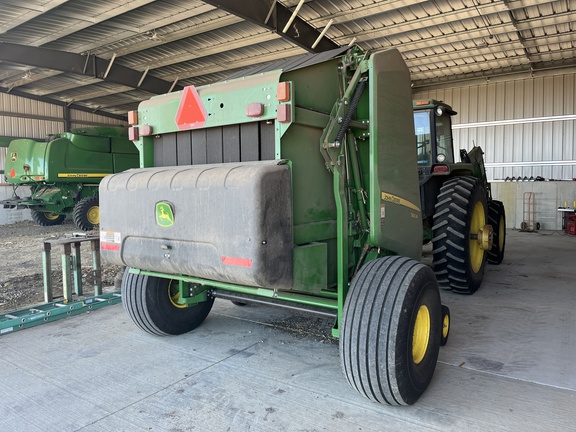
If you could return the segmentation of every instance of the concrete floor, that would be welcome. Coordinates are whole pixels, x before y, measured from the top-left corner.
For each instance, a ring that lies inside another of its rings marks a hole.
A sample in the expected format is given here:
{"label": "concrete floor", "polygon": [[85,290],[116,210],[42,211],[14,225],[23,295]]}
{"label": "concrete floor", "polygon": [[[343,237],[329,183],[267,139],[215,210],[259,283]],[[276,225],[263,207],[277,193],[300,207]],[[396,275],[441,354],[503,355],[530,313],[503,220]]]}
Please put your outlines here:
{"label": "concrete floor", "polygon": [[482,288],[471,297],[442,291],[443,302],[451,308],[452,326],[448,345],[442,349],[433,382],[420,400],[411,407],[385,407],[364,399],[347,384],[340,368],[337,345],[328,340],[330,322],[265,306],[238,307],[219,299],[205,323],[195,331],[179,337],[154,337],[136,329],[119,304],[0,337],[0,431],[322,431],[575,431],[576,427],[576,238],[556,232],[524,233],[509,230],[505,261],[499,266],[488,266]]}

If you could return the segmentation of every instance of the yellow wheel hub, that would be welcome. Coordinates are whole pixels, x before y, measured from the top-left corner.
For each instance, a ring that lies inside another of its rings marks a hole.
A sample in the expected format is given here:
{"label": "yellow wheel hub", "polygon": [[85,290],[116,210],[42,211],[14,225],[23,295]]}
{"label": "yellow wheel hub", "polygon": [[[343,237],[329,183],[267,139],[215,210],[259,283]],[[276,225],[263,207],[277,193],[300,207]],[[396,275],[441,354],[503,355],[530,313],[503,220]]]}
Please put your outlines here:
{"label": "yellow wheel hub", "polygon": [[99,224],[100,219],[99,212],[99,206],[93,206],[88,209],[87,214],[87,219],[90,224],[95,225]]}
{"label": "yellow wheel hub", "polygon": [[180,297],[179,285],[178,281],[172,280],[170,280],[168,287],[168,294],[172,305],[178,308],[186,308],[187,306],[188,305],[184,304],[179,303]]}
{"label": "yellow wheel hub", "polygon": [[59,215],[58,214],[50,213],[44,213],[45,218],[52,221],[58,219]]}
{"label": "yellow wheel hub", "polygon": [[414,325],[414,328],[412,344],[412,356],[415,364],[419,364],[425,356],[429,341],[431,327],[430,312],[426,305],[421,305],[418,311]]}
{"label": "yellow wheel hub", "polygon": [[492,236],[491,226],[485,224],[485,211],[482,202],[478,201],[474,206],[470,228],[469,252],[470,256],[470,263],[474,273],[478,273],[481,269],[484,258],[484,252],[489,244],[491,248]]}
{"label": "yellow wheel hub", "polygon": [[449,315],[446,314],[443,318],[442,337],[445,338],[448,336],[450,324],[450,319]]}

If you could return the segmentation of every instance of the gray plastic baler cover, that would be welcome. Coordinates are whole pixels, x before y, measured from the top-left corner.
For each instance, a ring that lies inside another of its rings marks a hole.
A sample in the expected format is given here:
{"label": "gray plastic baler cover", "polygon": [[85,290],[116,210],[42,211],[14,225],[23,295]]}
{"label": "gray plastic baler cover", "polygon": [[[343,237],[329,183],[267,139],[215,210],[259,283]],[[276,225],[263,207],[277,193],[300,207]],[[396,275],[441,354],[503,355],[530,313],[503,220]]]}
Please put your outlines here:
{"label": "gray plastic baler cover", "polygon": [[136,169],[106,177],[100,184],[101,252],[106,262],[170,274],[179,274],[241,285],[290,289],[292,284],[293,248],[290,168],[280,160],[269,161]]}

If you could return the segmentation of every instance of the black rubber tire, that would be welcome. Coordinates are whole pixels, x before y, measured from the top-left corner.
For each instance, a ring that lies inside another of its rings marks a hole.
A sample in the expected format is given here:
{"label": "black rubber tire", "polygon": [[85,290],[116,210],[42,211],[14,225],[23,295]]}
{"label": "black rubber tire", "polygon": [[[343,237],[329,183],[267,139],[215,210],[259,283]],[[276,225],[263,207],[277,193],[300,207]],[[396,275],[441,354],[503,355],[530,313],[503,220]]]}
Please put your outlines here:
{"label": "black rubber tire", "polygon": [[130,273],[130,268],[126,268],[122,282],[122,296],[124,308],[135,324],[147,333],[163,336],[184,334],[198,327],[205,319],[213,306],[214,298],[210,297],[205,302],[189,307],[178,307],[173,304],[170,298],[170,282],[178,282],[167,279]]}
{"label": "black rubber tire", "polygon": [[[488,252],[479,249],[475,241],[470,239],[472,225],[485,226],[487,219],[487,211],[486,192],[480,180],[473,177],[455,177],[446,181],[440,190],[435,208],[433,232],[433,261],[434,269],[440,288],[450,289],[454,292],[464,294],[472,294],[478,289],[482,281]],[[475,216],[475,209],[477,204],[481,205]],[[473,217],[477,217],[480,221],[473,221]]]}
{"label": "black rubber tire", "polygon": [[497,265],[501,263],[504,257],[506,237],[506,222],[504,205],[501,201],[493,200],[488,203],[488,222],[493,228],[493,244],[492,249],[488,251],[487,258],[488,263]]}
{"label": "black rubber tire", "polygon": [[59,215],[53,213],[47,212],[42,212],[31,210],[32,219],[37,225],[42,226],[53,226],[62,224],[66,218],[66,215],[61,214]]}
{"label": "black rubber tire", "polygon": [[94,229],[100,222],[99,211],[99,200],[98,196],[92,196],[81,199],[75,206],[73,213],[73,221],[78,228],[84,231],[89,231]]}
{"label": "black rubber tire", "polygon": [[442,332],[441,337],[440,346],[445,346],[448,340],[450,330],[451,322],[450,311],[448,307],[444,305],[443,304],[441,309],[442,313]]}
{"label": "black rubber tire", "polygon": [[[351,386],[361,394],[374,401],[391,405],[411,405],[418,399],[429,385],[435,369],[439,351],[441,334],[441,305],[439,291],[433,272],[429,267],[409,258],[396,256],[376,259],[363,266],[352,280],[345,302],[340,330],[339,350],[343,372]],[[420,359],[414,360],[414,328],[422,306],[428,313],[428,319],[424,319],[425,326],[424,339],[420,338]]]}

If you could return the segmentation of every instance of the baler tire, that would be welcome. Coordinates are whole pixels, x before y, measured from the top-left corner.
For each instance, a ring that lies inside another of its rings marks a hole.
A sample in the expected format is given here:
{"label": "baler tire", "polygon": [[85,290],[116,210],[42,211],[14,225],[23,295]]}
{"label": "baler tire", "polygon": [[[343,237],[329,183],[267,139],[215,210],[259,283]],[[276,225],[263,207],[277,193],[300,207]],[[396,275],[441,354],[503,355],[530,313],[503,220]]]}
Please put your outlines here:
{"label": "baler tire", "polygon": [[66,219],[66,215],[47,212],[42,212],[34,210],[31,210],[32,219],[37,225],[42,226],[50,226],[61,225],[64,221]]}
{"label": "baler tire", "polygon": [[453,177],[446,181],[440,190],[435,208],[433,232],[433,266],[440,288],[451,289],[454,293],[473,294],[481,285],[487,258],[487,251],[483,250],[476,240],[472,239],[471,235],[486,225],[487,211],[486,192],[480,180],[473,177]]}
{"label": "baler tire", "polygon": [[487,258],[488,263],[497,265],[501,263],[504,257],[506,234],[506,221],[504,204],[500,201],[493,200],[488,203],[488,222],[493,228],[493,244],[492,249],[488,251]]}
{"label": "baler tire", "polygon": [[73,213],[73,221],[78,228],[84,231],[89,231],[95,228],[100,223],[99,206],[99,200],[98,196],[92,196],[81,199],[75,206]]}
{"label": "baler tire", "polygon": [[411,405],[418,399],[430,383],[436,366],[440,345],[442,316],[439,290],[432,270],[423,264],[405,257],[392,256],[373,260],[362,267],[353,279],[345,301],[340,329],[339,349],[343,372],[351,386],[361,394],[374,401],[391,405]]}
{"label": "baler tire", "polygon": [[443,304],[441,309],[442,313],[442,330],[440,346],[445,346],[447,342],[449,335],[451,323],[450,311],[448,307],[444,305]]}
{"label": "baler tire", "polygon": [[126,311],[135,324],[147,333],[160,336],[184,334],[198,327],[207,317],[214,303],[214,298],[210,297],[204,302],[188,307],[176,304],[170,291],[172,282],[177,283],[177,281],[151,276],[131,273],[130,268],[126,268],[122,282],[122,302]]}

